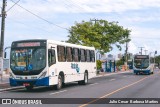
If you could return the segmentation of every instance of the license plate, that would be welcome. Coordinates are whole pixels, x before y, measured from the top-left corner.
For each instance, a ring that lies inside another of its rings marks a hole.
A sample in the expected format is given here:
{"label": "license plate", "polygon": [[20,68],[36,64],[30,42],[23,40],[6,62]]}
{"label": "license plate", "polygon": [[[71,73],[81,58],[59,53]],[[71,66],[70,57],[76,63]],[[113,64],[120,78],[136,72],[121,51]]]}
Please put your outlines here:
{"label": "license plate", "polygon": [[30,86],[30,84],[28,83],[23,83],[23,86]]}

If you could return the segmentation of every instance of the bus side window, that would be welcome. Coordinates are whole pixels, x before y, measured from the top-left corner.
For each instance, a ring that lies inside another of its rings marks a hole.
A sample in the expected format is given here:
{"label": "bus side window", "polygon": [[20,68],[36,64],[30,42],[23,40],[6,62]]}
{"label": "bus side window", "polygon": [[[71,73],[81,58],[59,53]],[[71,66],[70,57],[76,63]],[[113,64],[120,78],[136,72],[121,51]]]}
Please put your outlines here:
{"label": "bus side window", "polygon": [[63,46],[57,46],[58,59],[59,62],[65,62],[66,60],[66,56],[65,53],[66,55],[65,51],[65,47]]}
{"label": "bus side window", "polygon": [[51,49],[49,49],[48,52],[48,65],[51,66],[51,65],[56,63],[56,61],[55,50]]}
{"label": "bus side window", "polygon": [[84,49],[80,49],[80,56],[81,62],[85,62],[86,61],[85,58],[85,50]]}
{"label": "bus side window", "polygon": [[86,50],[86,60],[87,62],[91,62],[90,54],[90,50]]}
{"label": "bus side window", "polygon": [[79,49],[77,48],[73,48],[73,59],[75,62],[79,62],[79,55],[78,57],[79,53]]}
{"label": "bus side window", "polygon": [[73,58],[72,60],[73,57],[72,56],[72,48],[70,47],[66,47],[66,61],[68,62],[72,62]]}
{"label": "bus side window", "polygon": [[95,62],[95,53],[92,49],[91,51],[91,55],[90,58],[91,56],[91,61],[94,62]]}

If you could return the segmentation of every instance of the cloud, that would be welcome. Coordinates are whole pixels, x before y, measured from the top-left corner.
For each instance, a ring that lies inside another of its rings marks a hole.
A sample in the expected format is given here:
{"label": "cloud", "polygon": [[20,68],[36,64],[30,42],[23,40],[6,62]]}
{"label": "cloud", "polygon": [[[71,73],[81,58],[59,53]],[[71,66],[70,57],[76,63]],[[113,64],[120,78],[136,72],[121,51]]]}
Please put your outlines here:
{"label": "cloud", "polygon": [[[153,7],[160,7],[160,1],[158,0],[121,0],[101,0],[101,2],[98,1],[100,0],[79,0],[81,1],[75,0],[24,0],[17,3],[24,7],[34,12],[35,13],[39,14],[52,13],[60,13],[58,12],[67,13],[69,12],[74,13],[82,13],[80,12],[86,13],[84,12],[91,13],[108,12],[122,12],[130,10],[136,10],[144,8]],[[25,11],[20,9],[16,11],[23,13]],[[9,6],[7,7],[9,7],[13,4],[12,2],[8,2]],[[17,6],[13,7],[16,8],[17,8]]]}
{"label": "cloud", "polygon": [[[160,17],[158,9],[160,8],[160,0],[100,0],[102,1],[96,0],[21,0],[18,4],[29,10],[39,16],[43,17],[43,18],[60,26],[69,28],[69,26],[73,25],[74,21],[80,21],[85,19],[89,20],[89,18],[97,17],[101,17],[103,19],[114,21],[119,21],[121,25],[125,28],[132,29],[131,36],[132,40],[130,44],[130,51],[135,53],[139,51],[138,46],[143,46],[150,51],[150,50],[159,49],[158,47],[160,44],[158,40],[160,34],[160,30],[157,24],[152,28],[148,23],[154,21],[160,21]],[[7,42],[19,39],[40,38],[45,38],[59,40],[64,40],[67,38],[68,32],[65,30],[57,27],[53,25],[49,24],[34,16],[18,6],[14,6],[7,14],[7,20],[12,20],[6,23],[6,37]],[[14,4],[10,1],[7,1],[7,10]],[[139,25],[143,23],[143,26]],[[18,23],[15,21],[19,21]],[[15,37],[17,38],[10,38]]]}
{"label": "cloud", "polygon": [[160,16],[158,17],[153,16],[145,17],[136,16],[134,17],[126,17],[126,20],[132,22],[143,22],[156,21],[160,21]]}
{"label": "cloud", "polygon": [[135,42],[130,41],[132,42],[129,42],[128,52],[132,53],[136,53],[138,51],[138,47],[133,43]]}
{"label": "cloud", "polygon": [[158,39],[160,39],[159,35],[160,33],[160,28],[156,28],[144,27],[135,26],[132,26],[128,28],[132,30],[131,35],[132,38],[140,38],[144,39],[142,38],[147,39],[147,38],[150,39],[155,39],[153,38]]}
{"label": "cloud", "polygon": [[[147,28],[143,27],[133,26],[129,28],[132,29],[131,36],[131,40],[129,50],[134,53],[136,53],[140,51],[141,50],[137,48],[140,47],[144,47],[143,51],[144,50],[148,50],[148,54],[150,52],[154,52],[156,49],[159,53],[160,51],[159,47],[160,45],[160,41],[159,43],[160,36],[159,38],[160,30],[159,28],[149,28],[145,27]],[[144,51],[143,52],[144,54]]]}

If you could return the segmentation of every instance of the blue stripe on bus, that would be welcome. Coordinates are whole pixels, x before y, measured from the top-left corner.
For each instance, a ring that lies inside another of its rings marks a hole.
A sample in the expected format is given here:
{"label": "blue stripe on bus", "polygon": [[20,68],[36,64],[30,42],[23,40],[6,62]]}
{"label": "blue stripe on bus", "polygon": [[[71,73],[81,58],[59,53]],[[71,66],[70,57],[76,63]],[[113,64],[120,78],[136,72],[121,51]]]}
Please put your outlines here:
{"label": "blue stripe on bus", "polygon": [[35,86],[49,86],[49,77],[45,77],[45,78],[33,80],[20,80],[9,78],[10,84],[12,86],[22,86],[24,82],[25,83],[29,83]]}
{"label": "blue stripe on bus", "polygon": [[150,73],[150,70],[134,70],[134,73],[138,73],[141,72],[146,73]]}

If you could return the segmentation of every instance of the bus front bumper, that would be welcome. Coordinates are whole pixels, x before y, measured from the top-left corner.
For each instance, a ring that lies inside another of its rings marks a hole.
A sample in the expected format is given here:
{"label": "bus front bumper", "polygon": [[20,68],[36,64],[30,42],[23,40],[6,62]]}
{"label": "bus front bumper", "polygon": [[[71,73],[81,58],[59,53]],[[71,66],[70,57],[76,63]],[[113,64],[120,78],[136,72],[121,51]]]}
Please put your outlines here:
{"label": "bus front bumper", "polygon": [[150,72],[150,70],[134,70],[134,73],[137,74],[137,73],[144,74],[149,74]]}
{"label": "bus front bumper", "polygon": [[26,80],[22,79],[24,80],[17,79],[9,78],[10,84],[10,86],[24,86],[24,84],[27,84],[35,86],[49,86],[49,77],[45,77],[45,78],[40,79],[36,79],[32,80],[34,79],[28,80]]}

